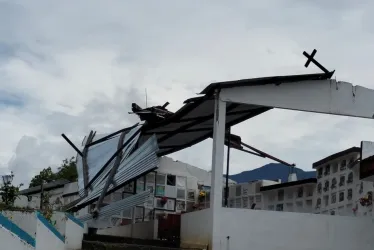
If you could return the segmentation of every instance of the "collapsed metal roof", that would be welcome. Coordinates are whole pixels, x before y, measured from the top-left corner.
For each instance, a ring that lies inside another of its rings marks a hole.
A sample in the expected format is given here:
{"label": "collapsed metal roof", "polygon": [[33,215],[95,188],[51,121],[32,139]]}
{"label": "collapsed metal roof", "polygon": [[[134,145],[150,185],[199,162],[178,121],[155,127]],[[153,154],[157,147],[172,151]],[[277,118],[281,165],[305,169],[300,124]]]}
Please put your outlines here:
{"label": "collapsed metal roof", "polygon": [[[142,110],[139,106],[133,104],[133,111],[146,123],[140,123],[135,125],[104,136],[98,136],[93,130],[84,141],[85,146],[81,152],[64,134],[63,136],[78,153],[77,161],[79,194],[82,198],[76,203],[72,203],[75,209],[79,209],[98,200],[97,209],[99,209],[104,196],[122,187],[128,183],[158,168],[158,157],[176,152],[198,143],[212,136],[213,132],[214,106],[214,91],[223,88],[230,88],[268,84],[274,84],[278,85],[287,82],[328,79],[332,76],[333,72],[328,73],[269,77],[217,83],[211,84],[201,92],[203,96],[192,98],[185,101],[183,106],[177,111],[173,113],[166,110],[166,105]],[[261,106],[233,103],[228,103],[226,111],[226,127],[230,127],[263,113],[273,108]],[[116,205],[108,205],[108,211],[116,211],[110,207]],[[151,115],[143,115],[151,111]],[[161,112],[161,116],[156,113]],[[144,113],[140,116],[140,112]]]}

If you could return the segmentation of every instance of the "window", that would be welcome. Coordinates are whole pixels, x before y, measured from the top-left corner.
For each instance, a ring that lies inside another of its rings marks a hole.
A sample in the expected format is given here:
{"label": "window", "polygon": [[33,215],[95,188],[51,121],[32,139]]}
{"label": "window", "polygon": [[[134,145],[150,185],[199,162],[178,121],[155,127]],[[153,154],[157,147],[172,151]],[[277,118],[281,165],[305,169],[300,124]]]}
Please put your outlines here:
{"label": "window", "polygon": [[241,185],[237,185],[235,191],[236,189],[236,196],[241,196]]}
{"label": "window", "polygon": [[283,204],[277,204],[276,207],[276,211],[283,211]]}
{"label": "window", "polygon": [[244,197],[242,198],[243,202],[243,208],[248,208],[249,207],[248,198],[249,197]]}
{"label": "window", "polygon": [[254,197],[253,196],[249,196],[249,200],[250,204],[254,203]]}
{"label": "window", "polygon": [[163,174],[157,174],[156,177],[156,184],[159,185],[165,185],[165,180],[166,176]]}
{"label": "window", "polygon": [[329,204],[329,196],[324,196],[324,206],[328,206]]}
{"label": "window", "polygon": [[327,192],[329,189],[329,181],[327,181],[329,180],[325,181],[324,187],[323,191],[324,189],[324,192]]}
{"label": "window", "polygon": [[321,168],[318,169],[317,179],[318,178],[322,178],[323,170],[322,166]]}
{"label": "window", "polygon": [[321,204],[321,198],[319,198],[317,199],[316,208],[320,208]]}
{"label": "window", "polygon": [[299,198],[303,197],[303,190],[304,192],[303,187],[299,187],[298,189],[297,196]]}
{"label": "window", "polygon": [[284,190],[278,190],[278,201],[283,201],[284,199]]}
{"label": "window", "polygon": [[256,195],[256,202],[261,202],[262,198],[261,200],[261,195]]}
{"label": "window", "polygon": [[330,215],[335,215],[335,211],[333,210],[331,210],[330,213]]}
{"label": "window", "polygon": [[337,185],[337,181],[335,177],[334,177],[331,182],[331,189],[335,189]]}
{"label": "window", "polygon": [[347,161],[346,160],[342,160],[340,167],[340,170],[345,170],[346,169]]}
{"label": "window", "polygon": [[142,219],[143,217],[143,213],[144,211],[142,207],[135,207],[135,218],[138,219]]}
{"label": "window", "polygon": [[354,161],[354,158],[352,156],[349,161],[350,166]]}
{"label": "window", "polygon": [[154,173],[150,173],[146,175],[146,182],[149,183],[155,183],[155,174]]}
{"label": "window", "polygon": [[349,184],[353,183],[353,172],[351,172],[348,174],[347,183]]}
{"label": "window", "polygon": [[150,190],[151,194],[154,194],[154,187],[155,186],[151,185],[148,184],[146,188],[146,190]]}
{"label": "window", "polygon": [[361,194],[363,193],[363,182],[360,183],[359,194]]}
{"label": "window", "polygon": [[234,199],[230,199],[229,202],[229,207],[232,208],[234,207]]}
{"label": "window", "polygon": [[313,188],[309,187],[306,189],[306,196],[308,197],[312,197],[313,195]]}
{"label": "window", "polygon": [[132,209],[125,209],[127,210],[123,210],[121,213],[122,217],[128,218],[132,218]]}
{"label": "window", "polygon": [[261,183],[259,182],[258,181],[255,185],[255,193],[259,193],[261,188]]}
{"label": "window", "polygon": [[345,201],[344,200],[344,191],[343,191],[339,193],[339,202]]}
{"label": "window", "polygon": [[332,193],[334,194],[331,194],[331,204],[335,204],[336,202],[336,193]]}
{"label": "window", "polygon": [[172,186],[176,186],[176,176],[174,175],[169,175],[168,173],[167,178],[167,185]]}
{"label": "window", "polygon": [[163,208],[166,206],[166,202],[164,205],[161,200],[162,199],[156,199],[156,207],[159,208]]}
{"label": "window", "polygon": [[350,200],[348,201],[352,200],[353,193],[352,189],[348,189],[347,194],[347,200]]}
{"label": "window", "polygon": [[146,201],[145,207],[153,208],[154,204],[154,199],[155,198],[151,197]]}
{"label": "window", "polygon": [[185,189],[182,189],[178,188],[177,191],[177,199],[185,199]]}
{"label": "window", "polygon": [[293,194],[294,196],[293,190],[289,190],[287,193],[287,198],[289,199],[293,199]]}
{"label": "window", "polygon": [[187,199],[190,200],[195,200],[195,191],[193,190],[188,190],[188,192]]}
{"label": "window", "polygon": [[165,186],[157,185],[156,188],[156,194],[154,195],[159,196],[164,196],[165,194]]}
{"label": "window", "polygon": [[325,168],[324,176],[325,175],[326,176],[330,174],[330,165],[327,165]]}
{"label": "window", "polygon": [[144,182],[140,181],[137,181],[136,186],[136,193],[139,193],[144,191]]}
{"label": "window", "polygon": [[157,174],[156,177],[156,190],[155,195],[158,196],[165,196],[165,186],[166,176],[163,174]]}
{"label": "window", "polygon": [[235,207],[237,208],[241,208],[241,198],[236,198],[235,201]]}
{"label": "window", "polygon": [[343,174],[341,177],[340,175],[340,180],[339,185],[340,187],[345,185],[345,177]]}
{"label": "window", "polygon": [[182,187],[185,188],[186,186],[186,177],[177,176],[176,178],[176,182],[178,187]]}
{"label": "window", "polygon": [[130,182],[132,183],[128,183],[128,184],[124,186],[124,192],[129,193],[133,193],[134,191],[134,182]]}
{"label": "window", "polygon": [[320,194],[322,191],[322,183],[318,183],[317,188],[318,193]]}
{"label": "window", "polygon": [[269,201],[271,201],[271,202],[275,201],[275,199],[276,195],[272,192],[271,192],[268,197]]}
{"label": "window", "polygon": [[333,173],[337,173],[338,171],[338,163],[334,163],[332,166],[332,171]]}
{"label": "window", "polygon": [[177,206],[176,209],[180,211],[185,211],[186,209],[186,205],[185,201],[177,201],[176,206]]}

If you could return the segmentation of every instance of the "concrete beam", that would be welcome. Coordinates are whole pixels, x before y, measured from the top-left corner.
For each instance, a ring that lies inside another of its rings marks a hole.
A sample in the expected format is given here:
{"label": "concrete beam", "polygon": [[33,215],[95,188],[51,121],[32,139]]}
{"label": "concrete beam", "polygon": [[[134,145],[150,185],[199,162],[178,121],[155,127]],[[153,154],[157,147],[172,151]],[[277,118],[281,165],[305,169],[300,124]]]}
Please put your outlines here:
{"label": "concrete beam", "polygon": [[366,118],[374,119],[374,90],[359,86],[354,86],[350,83],[337,81],[330,79],[326,80],[316,80],[288,83],[283,83],[279,85],[271,84],[252,86],[225,88],[221,90],[220,97],[222,101],[246,104],[252,104],[269,107],[319,113]]}

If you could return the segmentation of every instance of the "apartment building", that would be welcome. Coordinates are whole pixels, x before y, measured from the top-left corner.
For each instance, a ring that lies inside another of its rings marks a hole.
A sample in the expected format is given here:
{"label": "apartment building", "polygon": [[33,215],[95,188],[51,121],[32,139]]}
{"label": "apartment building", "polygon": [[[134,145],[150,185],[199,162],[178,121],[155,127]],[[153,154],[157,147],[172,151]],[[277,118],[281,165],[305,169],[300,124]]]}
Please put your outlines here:
{"label": "apartment building", "polygon": [[[228,207],[233,208],[245,208],[249,209],[249,208],[257,210],[264,210],[264,202],[263,194],[261,191],[261,187],[269,186],[280,183],[280,180],[275,181],[267,180],[259,180],[246,183],[242,183],[234,185],[229,186],[228,203]],[[223,197],[225,195],[223,190]]]}
{"label": "apartment building", "polygon": [[294,179],[291,181],[268,186],[264,186],[260,188],[263,198],[264,202],[263,203],[264,210],[305,213],[313,213],[313,207],[314,191],[316,186],[317,180],[316,178],[310,178],[308,179],[298,180]]}
{"label": "apartment building", "polygon": [[313,166],[317,172],[317,187],[316,194],[315,213],[352,216],[364,216],[373,215],[372,206],[364,206],[360,203],[360,199],[366,196],[372,196],[373,192],[373,182],[361,181],[359,171],[360,165],[359,160],[360,158],[361,148],[357,147],[353,147],[343,151],[333,154],[314,163]]}

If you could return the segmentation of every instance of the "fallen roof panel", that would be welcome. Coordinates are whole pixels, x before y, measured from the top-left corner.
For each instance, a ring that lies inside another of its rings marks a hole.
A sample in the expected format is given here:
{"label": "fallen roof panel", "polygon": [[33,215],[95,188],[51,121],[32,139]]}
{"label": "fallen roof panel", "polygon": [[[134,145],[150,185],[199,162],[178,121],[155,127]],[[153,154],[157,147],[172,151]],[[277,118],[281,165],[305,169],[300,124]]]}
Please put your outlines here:
{"label": "fallen roof panel", "polygon": [[[150,190],[146,190],[146,191],[130,196],[129,197],[112,203],[102,208],[98,217],[96,220],[103,220],[116,215],[120,215],[122,211],[130,209],[136,206],[143,205],[144,205],[149,198],[150,198],[151,194]],[[81,217],[78,217],[79,220],[86,223],[93,219],[93,216],[91,214],[87,214]]]}
{"label": "fallen roof panel", "polygon": [[[109,187],[106,195],[122,187],[130,181],[136,179],[140,176],[144,175],[153,170],[159,168],[159,159],[156,154],[158,150],[157,141],[155,135],[154,137],[149,138],[147,142],[142,145],[132,153],[132,154],[125,158],[118,168],[117,172],[114,177],[113,182]],[[93,190],[83,199],[76,205],[74,210],[78,210],[92,203],[98,199],[103,190],[105,183],[103,180],[99,185],[95,186]]]}

